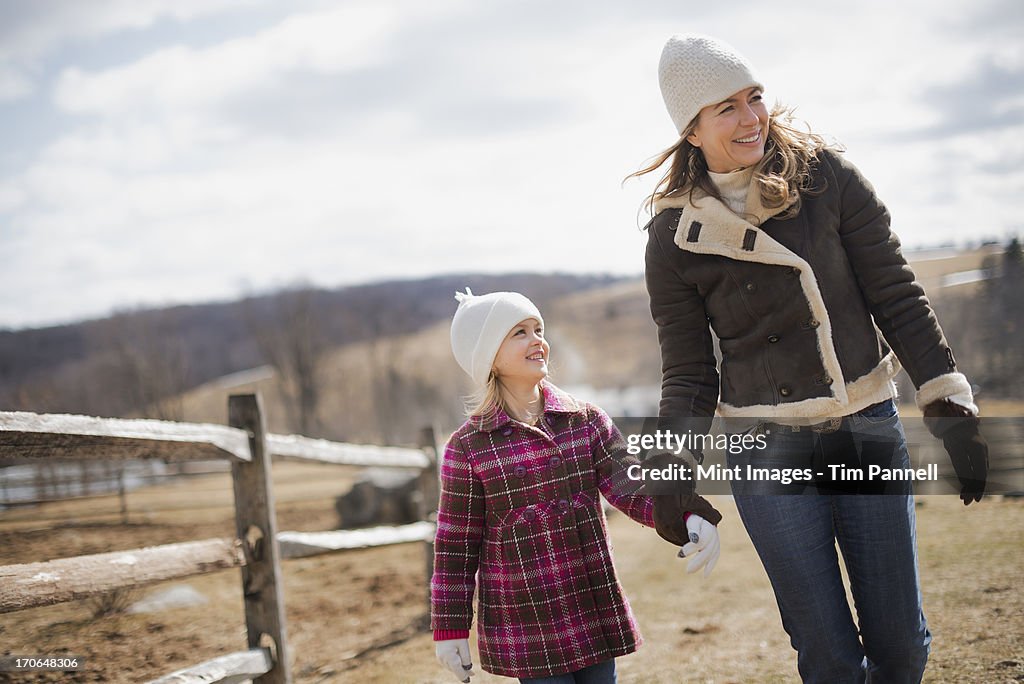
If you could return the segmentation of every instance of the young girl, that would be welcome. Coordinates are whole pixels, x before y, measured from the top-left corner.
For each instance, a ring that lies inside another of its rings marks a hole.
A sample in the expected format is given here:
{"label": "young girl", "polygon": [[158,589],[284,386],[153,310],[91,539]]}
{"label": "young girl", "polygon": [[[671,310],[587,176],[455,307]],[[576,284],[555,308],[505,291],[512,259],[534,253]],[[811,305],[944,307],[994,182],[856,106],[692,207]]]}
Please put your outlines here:
{"label": "young girl", "polygon": [[468,638],[473,615],[473,599],[479,575],[478,645],[483,668],[491,673],[520,678],[521,682],[598,683],[615,682],[615,657],[636,651],[641,637],[614,571],[599,494],[628,516],[670,538],[671,524],[661,525],[654,509],[676,507],[678,523],[690,511],[685,527],[691,540],[682,549],[691,558],[688,573],[704,567],[707,576],[718,558],[717,511],[701,497],[653,497],[639,494],[640,484],[626,477],[627,465],[638,462],[627,454],[622,436],[607,415],[597,407],[574,399],[547,381],[550,346],[544,337],[542,316],[534,304],[521,294],[504,291],[476,297],[469,290],[455,295],[460,304],[452,322],[451,341],[455,358],[480,390],[480,399],[467,421],[448,441],[441,466],[441,487],[432,584],[432,626],[438,659],[465,683],[473,673]]}

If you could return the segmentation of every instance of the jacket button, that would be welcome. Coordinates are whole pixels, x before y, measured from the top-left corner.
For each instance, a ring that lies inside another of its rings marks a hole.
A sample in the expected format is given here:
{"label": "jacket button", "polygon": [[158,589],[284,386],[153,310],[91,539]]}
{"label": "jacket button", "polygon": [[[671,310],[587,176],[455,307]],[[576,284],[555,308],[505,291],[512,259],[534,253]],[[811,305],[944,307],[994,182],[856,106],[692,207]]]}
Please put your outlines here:
{"label": "jacket button", "polygon": [[799,276],[801,272],[799,268],[795,267],[791,267],[789,273],[794,276]]}
{"label": "jacket button", "polygon": [[820,326],[820,322],[812,317],[807,323],[807,327],[812,329],[816,329]]}
{"label": "jacket button", "polygon": [[747,292],[752,292],[756,291],[756,287],[755,283],[751,282],[747,282],[744,286]]}
{"label": "jacket button", "polygon": [[781,338],[777,335],[773,334],[768,337],[768,342],[773,344],[778,342]]}
{"label": "jacket button", "polygon": [[561,460],[559,456],[555,456],[549,459],[549,467],[553,469],[558,468],[561,464]]}
{"label": "jacket button", "polygon": [[503,430],[502,434],[506,437],[511,435],[513,431],[511,428],[506,428],[508,429]]}
{"label": "jacket button", "polygon": [[554,424],[554,418],[551,416],[546,416],[545,419],[546,423],[550,426]]}
{"label": "jacket button", "polygon": [[786,397],[790,396],[792,392],[788,386],[782,386],[778,389],[781,396]]}
{"label": "jacket button", "polygon": [[517,466],[514,470],[515,477],[520,478],[524,478],[526,474],[527,470],[524,466]]}
{"label": "jacket button", "polygon": [[563,499],[558,502],[558,507],[560,511],[564,512],[569,511],[570,505],[567,499]]}
{"label": "jacket button", "polygon": [[825,375],[818,376],[815,380],[816,383],[822,385],[829,386],[833,383],[833,379],[827,374],[823,374]]}
{"label": "jacket button", "polygon": [[536,517],[536,511],[532,508],[527,508],[523,513],[522,518],[527,521],[533,521]]}

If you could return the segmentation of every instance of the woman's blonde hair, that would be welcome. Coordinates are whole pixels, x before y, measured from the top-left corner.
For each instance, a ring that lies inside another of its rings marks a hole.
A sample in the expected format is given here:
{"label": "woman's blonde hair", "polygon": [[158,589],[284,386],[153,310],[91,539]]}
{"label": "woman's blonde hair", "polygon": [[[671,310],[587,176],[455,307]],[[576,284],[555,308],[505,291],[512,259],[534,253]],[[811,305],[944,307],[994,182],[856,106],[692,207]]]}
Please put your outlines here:
{"label": "woman's blonde hair", "polygon": [[[755,170],[754,177],[760,188],[762,204],[767,208],[781,208],[792,196],[796,200],[787,210],[779,214],[777,218],[790,218],[799,212],[802,196],[820,194],[825,188],[811,188],[810,166],[822,148],[839,149],[836,145],[827,143],[822,136],[798,127],[791,109],[777,103],[770,113],[765,153]],[[670,167],[658,182],[653,193],[645,199],[644,206],[653,216],[655,203],[663,198],[679,196],[688,192],[692,202],[694,191],[698,189],[722,201],[721,194],[709,176],[707,164],[702,152],[686,140],[698,123],[695,116],[676,143],[656,156],[651,164],[626,177],[637,177],[655,171],[671,158]]]}

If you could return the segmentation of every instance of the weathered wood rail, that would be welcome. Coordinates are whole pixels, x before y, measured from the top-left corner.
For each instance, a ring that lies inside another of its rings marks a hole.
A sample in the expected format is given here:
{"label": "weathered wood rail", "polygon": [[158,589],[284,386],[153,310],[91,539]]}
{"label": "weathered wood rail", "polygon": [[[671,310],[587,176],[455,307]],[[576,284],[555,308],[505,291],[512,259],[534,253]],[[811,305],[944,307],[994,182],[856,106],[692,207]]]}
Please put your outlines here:
{"label": "weathered wood rail", "polygon": [[[0,614],[81,599],[117,590],[237,567],[241,570],[248,648],[168,674],[153,682],[161,684],[183,684],[187,682],[233,682],[251,679],[260,684],[292,682],[284,609],[281,560],[396,543],[424,541],[427,574],[430,578],[434,525],[428,518],[436,502],[437,478],[434,430],[424,430],[421,449],[344,444],[292,435],[267,435],[259,396],[248,394],[229,397],[229,426],[0,411],[0,454],[5,462],[36,462],[41,459],[68,460],[127,460],[156,458],[168,461],[227,459],[230,463],[234,488],[236,538],[212,539],[0,567]],[[346,465],[419,468],[421,522],[404,525],[318,533],[277,532],[270,467],[271,457]]]}

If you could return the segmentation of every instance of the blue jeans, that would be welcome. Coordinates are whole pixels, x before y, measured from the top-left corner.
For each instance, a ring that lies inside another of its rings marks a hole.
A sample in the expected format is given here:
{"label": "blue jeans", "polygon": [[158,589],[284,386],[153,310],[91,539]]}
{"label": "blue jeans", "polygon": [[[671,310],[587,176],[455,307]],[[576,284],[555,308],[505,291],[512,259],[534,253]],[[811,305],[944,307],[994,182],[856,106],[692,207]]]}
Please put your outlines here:
{"label": "blue jeans", "polygon": [[547,677],[535,678],[520,678],[521,684],[616,684],[617,678],[614,658],[570,673]]}
{"label": "blue jeans", "polygon": [[[736,507],[772,584],[784,626],[798,655],[798,669],[804,682],[883,682],[888,683],[921,682],[931,639],[922,610],[917,562],[914,501],[909,480],[888,486],[882,495],[836,493],[833,487],[818,489],[799,483],[775,487],[768,495],[752,490],[748,485],[733,486]],[[846,435],[772,430],[767,436],[767,449],[747,451],[729,458],[729,466],[771,468],[816,468],[824,461],[856,461],[885,464],[897,468],[910,467],[905,436],[894,407],[882,405],[844,419],[842,429]],[[843,586],[836,547],[837,541],[849,577],[857,618],[856,625]]]}

